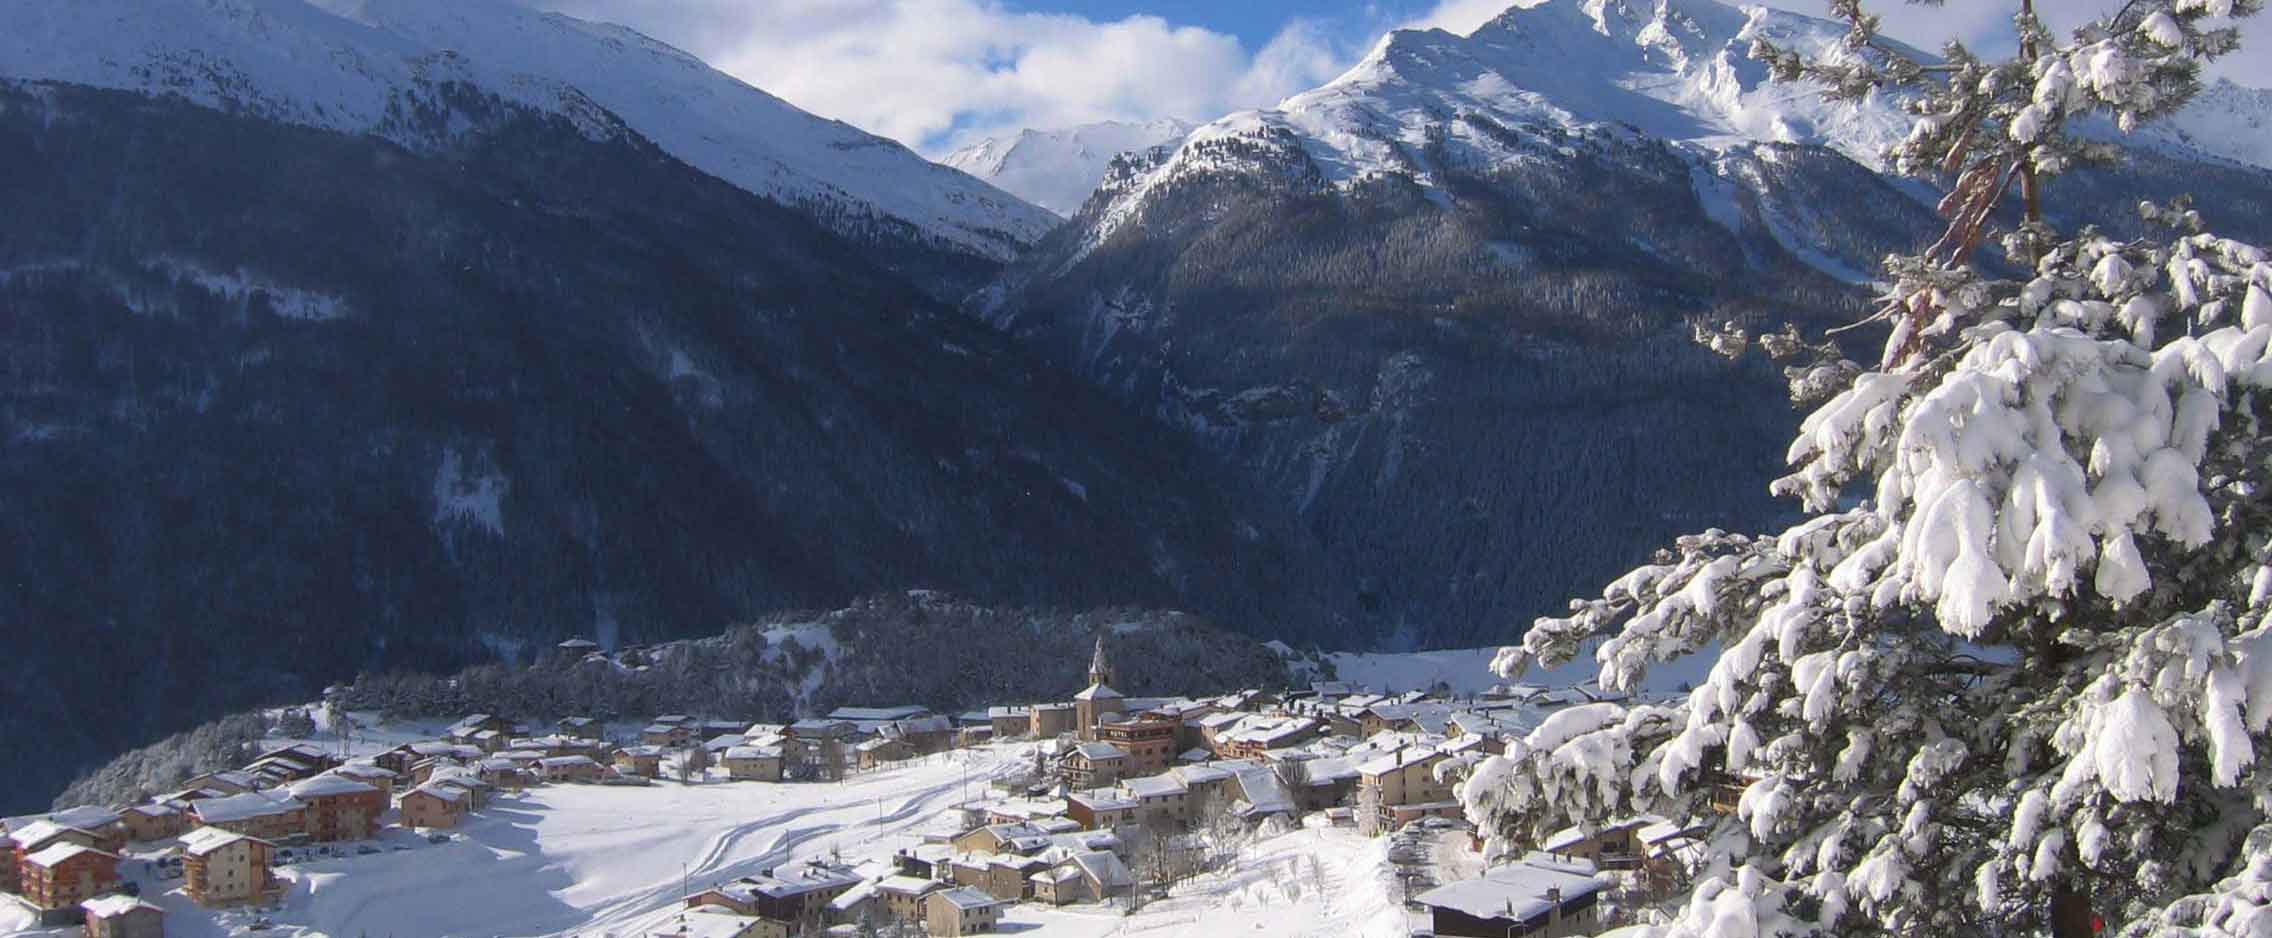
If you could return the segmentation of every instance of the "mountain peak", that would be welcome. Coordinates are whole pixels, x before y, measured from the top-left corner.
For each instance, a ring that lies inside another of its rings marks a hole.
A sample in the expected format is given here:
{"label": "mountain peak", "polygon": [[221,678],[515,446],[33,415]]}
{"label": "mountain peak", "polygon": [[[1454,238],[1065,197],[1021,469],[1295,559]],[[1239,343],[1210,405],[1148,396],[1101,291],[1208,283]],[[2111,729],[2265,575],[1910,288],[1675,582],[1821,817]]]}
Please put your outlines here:
{"label": "mountain peak", "polygon": [[1065,217],[1077,212],[1104,175],[1112,159],[1122,154],[1175,143],[1190,133],[1194,125],[1172,118],[1143,121],[1106,121],[1058,129],[1024,129],[1012,136],[987,139],[951,153],[941,161]]}

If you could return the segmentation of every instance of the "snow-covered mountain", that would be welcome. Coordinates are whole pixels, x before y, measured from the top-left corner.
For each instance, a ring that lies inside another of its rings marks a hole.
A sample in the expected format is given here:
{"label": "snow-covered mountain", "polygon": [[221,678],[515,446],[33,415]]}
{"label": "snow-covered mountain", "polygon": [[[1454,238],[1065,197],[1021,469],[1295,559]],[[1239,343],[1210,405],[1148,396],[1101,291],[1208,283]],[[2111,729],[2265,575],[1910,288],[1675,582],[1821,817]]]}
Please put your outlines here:
{"label": "snow-covered mountain", "polygon": [[2272,168],[2272,90],[2251,88],[2220,78],[2205,88],[2183,111],[2147,129],[2149,134],[2178,142],[2204,153],[2260,167]]}
{"label": "snow-covered mountain", "polygon": [[1004,260],[1056,223],[1048,213],[957,171],[927,161],[897,143],[809,113],[711,68],[687,53],[621,27],[531,10],[504,0],[72,0],[10,4],[0,39],[0,76],[182,95],[198,103],[326,129],[387,134],[424,85],[463,81],[513,101],[572,116],[600,133],[618,121],[694,167],[754,193],[797,206],[842,232],[902,224],[939,245]]}
{"label": "snow-covered mountain", "polygon": [[1076,212],[1104,176],[1112,159],[1119,155],[1178,143],[1196,126],[1173,118],[1144,122],[1109,121],[1053,130],[1023,130],[1014,136],[991,138],[949,154],[942,162],[991,183],[1026,200],[1067,217]]}

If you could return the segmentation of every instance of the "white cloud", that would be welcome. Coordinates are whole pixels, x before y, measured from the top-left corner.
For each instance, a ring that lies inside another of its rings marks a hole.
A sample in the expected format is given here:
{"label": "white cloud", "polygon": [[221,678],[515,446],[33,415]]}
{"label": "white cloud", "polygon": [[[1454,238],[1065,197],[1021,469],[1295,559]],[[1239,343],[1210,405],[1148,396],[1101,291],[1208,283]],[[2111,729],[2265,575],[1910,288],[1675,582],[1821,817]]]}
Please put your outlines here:
{"label": "white cloud", "polygon": [[1405,27],[1418,29],[1439,28],[1460,35],[1468,35],[1509,8],[1510,0],[1440,0],[1430,11],[1406,23]]}
{"label": "white cloud", "polygon": [[1233,36],[1144,15],[1103,22],[1079,16],[1015,11],[990,0],[525,0],[570,15],[622,23],[691,51],[721,69],[816,114],[840,119],[937,155],[967,140],[1021,127],[1052,127],[1110,119],[1140,120],[1164,117],[1205,120],[1239,109],[1263,106],[1332,78],[1355,58],[1317,23],[1297,19],[1259,50],[1250,50]]}

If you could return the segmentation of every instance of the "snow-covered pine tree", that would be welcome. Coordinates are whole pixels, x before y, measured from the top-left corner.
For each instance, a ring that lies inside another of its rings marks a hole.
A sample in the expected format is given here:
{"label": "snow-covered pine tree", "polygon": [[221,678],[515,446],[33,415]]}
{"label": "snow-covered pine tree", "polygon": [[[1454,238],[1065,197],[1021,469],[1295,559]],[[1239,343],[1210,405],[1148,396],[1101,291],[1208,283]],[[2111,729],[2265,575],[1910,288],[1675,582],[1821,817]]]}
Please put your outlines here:
{"label": "snow-covered pine tree", "polygon": [[[2215,236],[2185,205],[2141,207],[2166,235],[2128,242],[2088,228],[2065,237],[2045,223],[2039,200],[2057,199],[2057,173],[2079,162],[2119,158],[2111,139],[2184,104],[2204,63],[2238,47],[2232,20],[2258,13],[2260,0],[2134,0],[2061,41],[2021,4],[2016,58],[1992,63],[1953,43],[1939,62],[1912,62],[1884,43],[1858,0],[1832,0],[1853,38],[1839,62],[1807,62],[1767,43],[1754,50],[1783,78],[1821,80],[1837,95],[1909,94],[1916,130],[1889,155],[1901,171],[1952,178],[1947,236],[1921,256],[1888,258],[1885,354],[1876,368],[1825,369],[1846,386],[1804,420],[1777,491],[1798,498],[1813,516],[1777,536],[1692,535],[1559,619],[1543,619],[1493,666],[1509,677],[1592,650],[1605,688],[1635,687],[1651,665],[1696,653],[1719,655],[1707,681],[1674,705],[1602,703],[1564,710],[1470,774],[1460,789],[1470,815],[1507,846],[1641,812],[1700,819],[1712,829],[1698,881],[1662,931],[1667,936],[2088,934],[2095,918],[2128,935],[2272,935],[2272,771],[2258,755],[2272,717],[2272,470],[2264,444],[2272,411],[2272,268],[2263,249]],[[2000,259],[1977,252],[2013,190],[2023,187],[2021,223],[2003,236]],[[1716,819],[1713,792],[1741,789]]]}

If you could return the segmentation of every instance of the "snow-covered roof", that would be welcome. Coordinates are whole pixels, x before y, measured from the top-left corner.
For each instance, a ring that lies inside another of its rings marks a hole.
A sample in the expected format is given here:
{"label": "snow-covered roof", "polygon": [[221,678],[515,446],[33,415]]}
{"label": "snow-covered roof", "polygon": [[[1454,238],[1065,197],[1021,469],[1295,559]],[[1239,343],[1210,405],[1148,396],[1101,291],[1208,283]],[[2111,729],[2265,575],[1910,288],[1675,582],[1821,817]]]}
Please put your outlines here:
{"label": "snow-covered roof", "polygon": [[470,792],[464,788],[451,784],[436,782],[430,782],[414,789],[405,795],[425,795],[451,803],[457,803],[469,797]]}
{"label": "snow-covered roof", "polygon": [[1126,798],[1111,790],[1076,791],[1067,795],[1067,800],[1076,803],[1095,811],[1131,810],[1138,806],[1136,802]]}
{"label": "snow-covered roof", "polygon": [[366,779],[385,779],[390,780],[398,778],[398,773],[373,763],[363,762],[350,762],[333,770],[335,774],[351,778]]}
{"label": "snow-covered roof", "polygon": [[293,784],[287,790],[292,797],[300,799],[335,796],[347,796],[379,793],[379,789],[369,784],[336,774],[325,774],[316,776]]}
{"label": "snow-covered roof", "polygon": [[692,908],[681,920],[674,922],[670,930],[654,932],[653,934],[665,938],[735,938],[749,932],[761,919],[742,915],[722,906],[704,905]]}
{"label": "snow-covered roof", "polygon": [[931,711],[926,707],[910,705],[887,707],[839,707],[828,714],[828,719],[858,722],[885,722],[903,720],[928,715]]}
{"label": "snow-covered roof", "polygon": [[832,912],[844,913],[854,909],[861,903],[873,897],[877,890],[877,883],[863,881],[841,893],[829,901],[828,906]]}
{"label": "snow-covered roof", "polygon": [[596,761],[586,755],[570,755],[566,756],[550,757],[541,760],[539,764],[546,768],[566,768],[587,765],[597,765]]}
{"label": "snow-covered roof", "polygon": [[1442,885],[1418,896],[1415,901],[1432,908],[1447,908],[1481,919],[1524,921],[1546,914],[1554,907],[1546,900],[1550,890],[1558,890],[1562,902],[1568,904],[1602,890],[1608,882],[1596,876],[1589,865],[1555,862],[1534,854],[1531,858],[1486,872],[1481,878]]}
{"label": "snow-covered roof", "polygon": [[103,850],[75,843],[59,843],[24,857],[24,862],[41,867],[52,868],[83,854],[90,854],[117,859],[117,855]]}
{"label": "snow-covered roof", "polygon": [[745,740],[745,735],[737,733],[732,734],[723,734],[709,739],[703,745],[704,750],[713,752],[729,750],[742,744]]}
{"label": "snow-covered roof", "polygon": [[1173,768],[1169,772],[1186,786],[1204,784],[1226,780],[1232,777],[1232,773],[1228,770],[1216,765],[1188,765]]}
{"label": "snow-covered roof", "polygon": [[51,813],[46,818],[56,823],[86,830],[95,831],[123,820],[117,812],[99,806],[85,805]]}
{"label": "snow-covered roof", "polygon": [[222,823],[283,814],[302,809],[305,805],[288,795],[277,795],[267,792],[249,792],[243,794],[194,802],[192,810],[204,823]]}
{"label": "snow-covered roof", "polygon": [[1100,683],[1091,685],[1074,696],[1076,701],[1087,701],[1111,699],[1119,699],[1123,697],[1121,693],[1106,685]]}
{"label": "snow-covered roof", "polygon": [[169,816],[179,813],[180,809],[173,805],[162,803],[146,803],[129,806],[123,811],[147,817],[162,817]]}
{"label": "snow-covered roof", "polygon": [[969,911],[1010,904],[974,887],[964,886],[938,892],[925,901],[944,901],[963,911]]}
{"label": "snow-covered roof", "polygon": [[1134,885],[1135,879],[1131,872],[1118,855],[1104,851],[1094,851],[1072,855],[1068,860],[1091,879],[1107,889]]}
{"label": "snow-covered roof", "polygon": [[205,856],[215,851],[239,842],[250,841],[266,843],[257,838],[215,827],[202,827],[183,836],[180,841],[185,852],[194,856]]}
{"label": "snow-covered roof", "polygon": [[1273,770],[1267,767],[1253,766],[1233,770],[1242,791],[1247,808],[1240,814],[1250,816],[1296,812],[1297,805],[1291,793]]}
{"label": "snow-covered roof", "polygon": [[987,716],[991,719],[1018,718],[1030,716],[1031,708],[1026,706],[995,706],[987,708]]}
{"label": "snow-covered roof", "polygon": [[81,903],[80,907],[92,918],[111,918],[141,910],[148,910],[163,913],[162,908],[134,896],[115,894],[87,900]]}
{"label": "snow-covered roof", "polygon": [[1075,747],[1075,752],[1090,761],[1100,761],[1125,758],[1127,753],[1113,744],[1101,742],[1089,742],[1080,744]]}
{"label": "snow-covered roof", "polygon": [[904,896],[921,896],[947,887],[940,881],[909,876],[891,876],[877,882],[874,887],[879,891]]}
{"label": "snow-covered roof", "polygon": [[1361,775],[1379,775],[1418,765],[1430,763],[1443,757],[1443,753],[1433,747],[1411,746],[1392,751],[1364,762],[1356,768]]}
{"label": "snow-covered roof", "polygon": [[1123,780],[1122,785],[1131,795],[1140,800],[1144,799],[1163,798],[1186,794],[1188,789],[1184,781],[1172,774]]}
{"label": "snow-covered roof", "polygon": [[7,839],[17,848],[29,848],[66,833],[76,833],[89,838],[95,838],[96,834],[81,828],[44,819],[26,825],[12,832]]}
{"label": "snow-covered roof", "polygon": [[782,751],[776,747],[739,745],[728,749],[724,753],[723,758],[730,760],[749,760],[778,759],[782,758]]}

